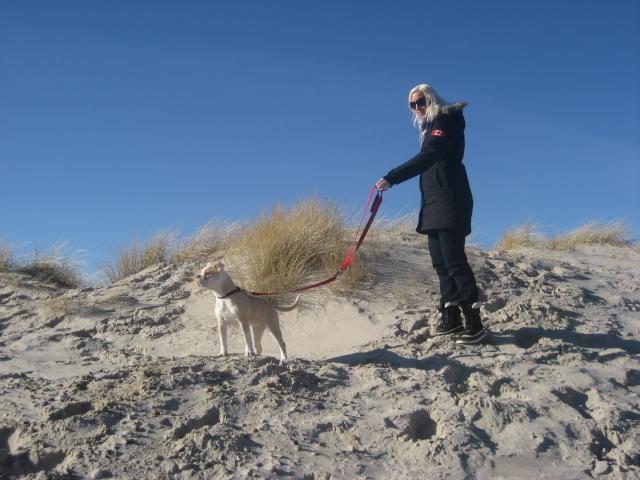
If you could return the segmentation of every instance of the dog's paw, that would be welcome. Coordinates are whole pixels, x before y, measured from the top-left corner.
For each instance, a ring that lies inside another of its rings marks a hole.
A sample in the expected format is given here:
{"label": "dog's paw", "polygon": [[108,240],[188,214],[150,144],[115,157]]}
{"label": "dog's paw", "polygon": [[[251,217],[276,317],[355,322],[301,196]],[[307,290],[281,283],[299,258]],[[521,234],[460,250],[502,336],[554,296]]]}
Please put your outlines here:
{"label": "dog's paw", "polygon": [[219,354],[219,356],[227,356],[228,354],[228,352],[226,351],[221,351]]}
{"label": "dog's paw", "polygon": [[245,353],[245,357],[253,357],[257,355],[255,353],[250,351],[246,351]]}

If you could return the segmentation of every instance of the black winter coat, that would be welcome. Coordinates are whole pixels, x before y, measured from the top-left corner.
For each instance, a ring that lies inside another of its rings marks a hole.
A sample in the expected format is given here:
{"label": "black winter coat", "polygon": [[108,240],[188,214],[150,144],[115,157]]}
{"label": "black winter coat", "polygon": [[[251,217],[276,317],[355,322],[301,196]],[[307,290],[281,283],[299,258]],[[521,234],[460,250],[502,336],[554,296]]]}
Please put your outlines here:
{"label": "black winter coat", "polygon": [[465,121],[462,112],[463,104],[455,104],[436,117],[431,124],[426,125],[421,150],[418,154],[403,164],[391,170],[384,178],[392,185],[401,183],[420,174],[421,205],[418,224],[416,231],[425,234],[432,230],[447,229],[458,229],[463,231],[465,236],[471,234],[471,220],[473,205],[473,200],[465,167],[462,163],[465,145],[464,133]]}

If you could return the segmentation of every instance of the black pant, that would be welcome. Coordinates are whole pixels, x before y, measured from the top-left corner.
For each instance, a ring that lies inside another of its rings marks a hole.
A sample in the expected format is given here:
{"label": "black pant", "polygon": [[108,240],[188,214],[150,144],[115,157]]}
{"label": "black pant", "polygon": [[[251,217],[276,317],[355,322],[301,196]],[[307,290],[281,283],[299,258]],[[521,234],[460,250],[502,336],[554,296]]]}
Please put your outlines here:
{"label": "black pant", "polygon": [[440,302],[443,307],[448,301],[457,304],[471,304],[478,301],[478,290],[474,275],[468,263],[464,249],[465,245],[465,236],[463,232],[458,230],[435,230],[428,232],[428,244],[433,266],[439,277],[441,298]]}

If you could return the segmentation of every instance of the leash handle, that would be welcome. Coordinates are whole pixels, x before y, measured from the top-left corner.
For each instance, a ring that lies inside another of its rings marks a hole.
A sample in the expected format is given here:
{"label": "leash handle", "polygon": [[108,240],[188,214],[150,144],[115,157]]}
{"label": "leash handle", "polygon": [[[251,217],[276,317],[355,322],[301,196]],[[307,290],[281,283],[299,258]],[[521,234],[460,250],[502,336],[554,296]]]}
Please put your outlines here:
{"label": "leash handle", "polygon": [[[370,191],[364,208],[362,217],[354,238],[345,257],[334,275],[322,281],[295,289],[276,292],[253,292],[247,291],[248,294],[255,296],[264,296],[288,293],[293,293],[300,292],[328,284],[333,282],[350,267],[353,262],[355,254],[362,244],[373,222],[382,202],[382,191],[378,190],[374,184]],[[359,233],[363,223],[370,205],[371,205],[369,218],[365,225],[364,229]],[[374,200],[374,192],[378,192],[376,194]]]}

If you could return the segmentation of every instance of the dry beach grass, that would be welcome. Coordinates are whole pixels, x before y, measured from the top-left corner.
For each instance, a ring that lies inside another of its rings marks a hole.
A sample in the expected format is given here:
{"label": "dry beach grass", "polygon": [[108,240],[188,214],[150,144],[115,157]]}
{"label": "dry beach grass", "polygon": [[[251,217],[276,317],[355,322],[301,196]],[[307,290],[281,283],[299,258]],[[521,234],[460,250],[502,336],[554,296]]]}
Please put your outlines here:
{"label": "dry beach grass", "polygon": [[591,245],[605,245],[619,247],[632,246],[631,234],[627,225],[619,221],[606,223],[592,221],[570,232],[547,237],[538,232],[535,225],[528,223],[507,230],[497,242],[496,247],[499,251],[508,251],[520,248],[544,248],[552,250],[570,250],[580,246]]}
{"label": "dry beach grass", "polygon": [[581,245],[606,245],[620,247],[631,245],[631,236],[629,232],[629,228],[622,222],[612,222],[608,223],[590,222],[573,231],[552,237],[549,241],[549,248],[556,250],[568,250]]}
{"label": "dry beach grass", "polygon": [[153,265],[167,261],[170,255],[171,235],[168,233],[162,233],[154,236],[148,242],[141,244],[136,238],[128,245],[121,247],[115,256],[115,260],[103,267],[103,272],[111,283],[115,283],[121,280],[137,273]]}
{"label": "dry beach grass", "polygon": [[325,270],[328,264],[337,264],[336,248],[343,242],[344,231],[340,216],[336,208],[330,205],[325,205],[317,200],[310,200],[288,209],[279,206],[271,212],[260,217],[255,223],[241,230],[238,236],[231,243],[228,255],[241,265],[239,281],[253,290],[281,290],[293,288],[306,280],[311,276]]}
{"label": "dry beach grass", "polygon": [[36,248],[29,254],[20,259],[17,259],[11,246],[7,244],[0,244],[0,271],[15,271],[25,273],[46,283],[52,283],[65,288],[78,288],[84,283],[79,252],[72,254],[65,254],[66,244],[60,242],[43,252]]}
{"label": "dry beach grass", "polygon": [[540,247],[545,246],[545,240],[543,236],[537,232],[534,225],[526,223],[510,229],[503,233],[496,245],[496,249],[500,251],[509,251],[517,248]]}
{"label": "dry beach grass", "polygon": [[[315,198],[301,202],[290,209],[279,207],[260,217],[255,223],[244,228],[229,243],[228,257],[238,266],[238,281],[252,290],[263,291],[275,291],[291,289],[333,275],[347,252],[349,242],[353,237],[353,230],[346,227],[342,213],[332,204]],[[365,278],[367,273],[367,261],[372,255],[357,255],[352,267],[339,279],[339,289],[343,291],[354,291]]]}
{"label": "dry beach grass", "polygon": [[[135,240],[121,248],[111,263],[102,268],[111,284],[131,276],[155,264],[169,262],[176,265],[189,264],[200,265],[223,258],[238,284],[252,291],[278,291],[290,289],[334,274],[355,234],[355,230],[347,225],[342,212],[333,203],[314,198],[302,201],[290,208],[279,206],[259,217],[255,222],[243,225],[229,222],[213,222],[206,225],[190,237],[183,240],[176,233],[166,232],[158,234],[145,244]],[[330,286],[334,291],[346,293],[357,290],[367,278],[368,267],[380,254],[373,232],[353,263],[337,284]],[[389,222],[390,228],[398,226]]]}
{"label": "dry beach grass", "polygon": [[238,232],[242,225],[236,222],[218,221],[209,222],[193,234],[185,239],[178,238],[173,249],[171,250],[170,261],[175,264],[194,263],[198,263],[202,264],[215,259],[221,255],[226,249],[231,239]]}
{"label": "dry beach grass", "polygon": [[0,271],[5,271],[11,269],[14,263],[12,248],[8,245],[0,242]]}

